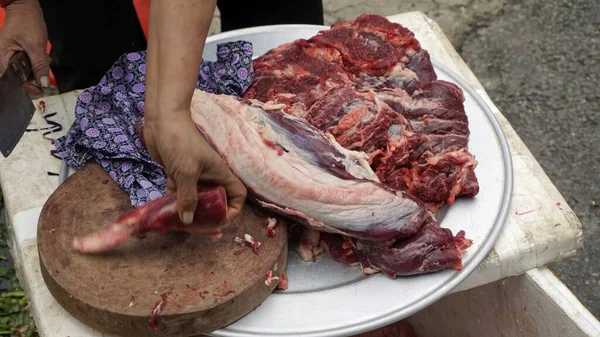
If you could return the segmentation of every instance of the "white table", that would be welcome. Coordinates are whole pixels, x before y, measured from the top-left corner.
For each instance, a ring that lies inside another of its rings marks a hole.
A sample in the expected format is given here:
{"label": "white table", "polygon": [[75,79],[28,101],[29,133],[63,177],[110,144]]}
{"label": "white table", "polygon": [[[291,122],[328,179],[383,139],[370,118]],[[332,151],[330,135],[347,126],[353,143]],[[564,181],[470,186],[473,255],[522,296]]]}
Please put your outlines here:
{"label": "white table", "polygon": [[[436,59],[458,74],[479,93],[490,107],[499,121],[507,138],[511,150],[514,169],[514,192],[511,211],[504,229],[491,253],[475,272],[453,292],[459,292],[520,274],[555,261],[571,257],[582,245],[582,226],[576,216],[509,123],[490,99],[480,83],[452,46],[437,24],[419,11],[389,16],[390,21],[397,22],[412,30],[424,48]],[[47,175],[48,171],[58,173],[62,162],[49,154],[54,147],[43,135],[43,131],[27,132],[9,158],[0,160],[0,184],[4,195],[12,251],[18,275],[29,298],[32,310],[41,336],[56,337],[78,337],[107,336],[89,328],[73,318],[54,300],[45,285],[40,272],[36,241],[37,222],[41,208],[58,184],[58,176]],[[56,112],[56,116],[49,118],[62,124],[65,129],[48,137],[57,138],[65,134],[73,120],[74,108],[78,92],[70,92],[63,95],[43,98],[46,104],[45,115]],[[33,102],[38,108],[30,128],[42,128],[48,126],[39,109],[39,99]]]}

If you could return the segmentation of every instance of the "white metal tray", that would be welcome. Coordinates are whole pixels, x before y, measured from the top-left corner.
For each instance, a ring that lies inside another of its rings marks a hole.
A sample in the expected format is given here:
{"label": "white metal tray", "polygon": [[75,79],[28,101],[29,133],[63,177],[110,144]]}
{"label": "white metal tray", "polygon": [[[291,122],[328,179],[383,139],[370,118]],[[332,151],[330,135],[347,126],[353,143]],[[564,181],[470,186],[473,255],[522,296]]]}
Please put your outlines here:
{"label": "white metal tray", "polygon": [[[474,90],[459,77],[444,66],[432,60],[439,79],[456,83],[463,89],[465,96],[465,108],[469,121],[470,134],[469,148],[479,162],[475,172],[480,185],[480,192],[476,197],[457,200],[444,215],[441,224],[455,232],[465,229],[467,237],[473,240],[473,244],[465,255],[463,268],[460,272],[451,270],[430,274],[400,278],[393,280],[381,274],[364,277],[358,267],[349,267],[333,261],[326,252],[314,263],[302,262],[291,246],[287,269],[289,288],[284,292],[276,291],[257,309],[236,322],[211,334],[213,336],[243,337],[256,336],[347,336],[373,330],[409,316],[430,305],[448,293],[468,277],[485,258],[495,243],[507,217],[513,186],[512,164],[508,145],[499,125],[492,112]],[[217,44],[241,39],[252,43],[256,57],[279,45],[301,38],[308,38],[329,27],[310,25],[277,25],[245,29],[218,34],[207,38],[203,57],[208,60],[215,60]],[[61,182],[74,171],[63,163]]]}

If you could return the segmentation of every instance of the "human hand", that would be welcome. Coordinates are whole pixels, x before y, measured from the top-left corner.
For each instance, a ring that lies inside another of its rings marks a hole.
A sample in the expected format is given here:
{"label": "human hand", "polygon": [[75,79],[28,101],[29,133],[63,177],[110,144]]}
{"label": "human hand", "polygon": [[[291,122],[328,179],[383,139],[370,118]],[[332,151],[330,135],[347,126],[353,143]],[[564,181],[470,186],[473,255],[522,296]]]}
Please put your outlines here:
{"label": "human hand", "polygon": [[46,48],[48,39],[46,26],[41,8],[37,0],[16,0],[5,8],[6,14],[5,21],[2,30],[0,30],[0,73],[4,72],[12,56],[19,51],[25,51],[30,60],[34,76],[38,84],[44,88],[49,86],[49,58],[46,52]]}
{"label": "human hand", "polygon": [[223,185],[226,191],[228,202],[227,220],[231,219],[238,215],[242,208],[247,194],[246,188],[232,172],[222,159],[200,133],[192,119],[189,111],[178,111],[160,115],[166,118],[146,120],[143,129],[144,142],[153,159],[163,166],[168,178],[167,183],[167,193],[177,193],[177,206],[180,219],[185,224],[191,224],[197,203],[197,185],[202,183]]}

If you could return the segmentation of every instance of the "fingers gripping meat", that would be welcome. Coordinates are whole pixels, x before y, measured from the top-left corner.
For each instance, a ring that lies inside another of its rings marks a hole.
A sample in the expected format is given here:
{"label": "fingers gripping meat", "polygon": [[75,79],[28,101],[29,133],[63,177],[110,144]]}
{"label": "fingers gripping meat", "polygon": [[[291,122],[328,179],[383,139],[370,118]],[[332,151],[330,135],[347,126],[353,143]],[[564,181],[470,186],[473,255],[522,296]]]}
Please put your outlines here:
{"label": "fingers gripping meat", "polygon": [[227,212],[227,201],[225,191],[221,185],[217,187],[203,188],[198,191],[198,203],[192,224],[184,225],[179,218],[176,202],[176,194],[170,194],[151,201],[122,215],[114,222],[101,231],[73,240],[73,248],[83,253],[96,253],[105,251],[121,246],[130,236],[143,234],[147,232],[154,232],[163,233],[167,231],[183,231],[198,235],[206,235],[220,238],[221,233],[218,224],[225,221]]}

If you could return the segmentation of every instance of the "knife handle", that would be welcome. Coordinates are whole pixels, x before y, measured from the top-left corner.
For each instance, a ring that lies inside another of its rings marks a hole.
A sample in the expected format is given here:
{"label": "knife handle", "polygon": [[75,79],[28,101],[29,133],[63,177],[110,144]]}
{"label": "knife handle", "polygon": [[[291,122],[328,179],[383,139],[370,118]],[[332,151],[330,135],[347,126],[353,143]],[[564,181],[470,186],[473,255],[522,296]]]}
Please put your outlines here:
{"label": "knife handle", "polygon": [[26,53],[22,51],[18,51],[20,52],[15,53],[9,62],[8,67],[11,67],[20,80],[23,85],[26,81],[27,82],[32,72],[31,64],[29,59]]}

